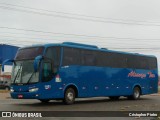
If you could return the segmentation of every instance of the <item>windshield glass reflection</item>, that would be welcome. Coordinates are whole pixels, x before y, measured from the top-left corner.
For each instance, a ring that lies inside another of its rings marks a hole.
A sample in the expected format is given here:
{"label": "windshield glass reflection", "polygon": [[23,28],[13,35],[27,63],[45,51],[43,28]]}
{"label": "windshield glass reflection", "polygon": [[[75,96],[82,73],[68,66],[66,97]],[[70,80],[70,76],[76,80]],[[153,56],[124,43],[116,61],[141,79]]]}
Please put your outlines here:
{"label": "windshield glass reflection", "polygon": [[33,61],[34,60],[27,60],[23,61],[15,61],[13,68],[12,75],[12,83],[23,83],[21,84],[34,83],[39,81],[38,77],[39,79],[39,72],[34,72]]}

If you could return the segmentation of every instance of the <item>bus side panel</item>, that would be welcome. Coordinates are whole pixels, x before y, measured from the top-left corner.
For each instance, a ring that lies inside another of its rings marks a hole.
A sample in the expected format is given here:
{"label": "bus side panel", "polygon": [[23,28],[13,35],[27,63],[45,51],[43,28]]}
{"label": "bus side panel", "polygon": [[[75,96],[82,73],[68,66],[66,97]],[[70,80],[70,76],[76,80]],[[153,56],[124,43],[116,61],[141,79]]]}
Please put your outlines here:
{"label": "bus side panel", "polygon": [[[116,68],[102,67],[82,66],[69,66],[65,67],[61,67],[59,75],[60,74],[62,81],[63,84],[67,84],[72,83],[76,84],[77,87],[78,85],[79,97],[85,97],[104,96],[124,96],[131,95],[133,90],[133,88],[135,85],[139,85],[140,86],[142,90],[142,94],[147,94],[156,93],[157,91],[157,85],[158,81],[157,76],[157,72],[156,70],[152,71],[148,70],[135,70],[123,68]],[[153,78],[149,78],[148,72],[150,72],[156,76]],[[132,72],[136,72],[134,73],[140,76],[138,77],[135,75],[128,76],[130,75],[128,74]],[[143,78],[143,74],[147,76]],[[142,78],[141,76],[142,74]]]}
{"label": "bus side panel", "polygon": [[[12,93],[11,94],[12,98],[18,98],[18,95],[23,94],[23,98],[26,99],[52,99],[63,98],[65,89],[66,88],[68,84],[74,84],[77,86],[78,90],[78,97],[86,97],[107,96],[126,96],[131,95],[133,90],[134,86],[138,85],[141,87],[142,93],[143,94],[148,94],[157,93],[158,91],[158,77],[157,70],[149,71],[151,70],[136,70],[121,68],[98,67],[87,66],[69,66],[60,68],[58,75],[60,76],[58,78],[54,78],[50,81],[37,84],[33,85],[33,84],[25,86],[18,86],[12,85],[11,87],[16,91]],[[32,93],[28,92],[29,88],[32,88],[35,87],[39,88],[39,91],[35,92]]]}

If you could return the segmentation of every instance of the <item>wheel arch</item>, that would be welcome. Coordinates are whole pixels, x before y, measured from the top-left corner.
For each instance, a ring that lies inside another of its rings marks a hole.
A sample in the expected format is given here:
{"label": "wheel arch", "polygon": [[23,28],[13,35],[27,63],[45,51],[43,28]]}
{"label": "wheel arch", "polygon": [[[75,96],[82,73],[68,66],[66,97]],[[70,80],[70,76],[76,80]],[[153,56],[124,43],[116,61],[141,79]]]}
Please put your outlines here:
{"label": "wheel arch", "polygon": [[65,93],[65,91],[69,88],[73,88],[75,91],[76,96],[75,97],[77,98],[79,93],[78,88],[75,84],[71,83],[69,84],[68,84],[65,86],[63,92],[64,90],[64,95]]}

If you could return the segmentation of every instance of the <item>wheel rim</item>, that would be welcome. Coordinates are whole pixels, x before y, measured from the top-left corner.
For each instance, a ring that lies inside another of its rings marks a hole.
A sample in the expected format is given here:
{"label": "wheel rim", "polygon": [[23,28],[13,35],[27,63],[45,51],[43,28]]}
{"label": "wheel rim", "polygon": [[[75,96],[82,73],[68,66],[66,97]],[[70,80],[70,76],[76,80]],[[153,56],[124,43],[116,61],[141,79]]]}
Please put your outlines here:
{"label": "wheel rim", "polygon": [[70,91],[67,95],[68,100],[73,101],[74,97],[73,93],[71,92]]}
{"label": "wheel rim", "polygon": [[140,94],[138,89],[136,89],[134,93],[135,98],[138,98]]}

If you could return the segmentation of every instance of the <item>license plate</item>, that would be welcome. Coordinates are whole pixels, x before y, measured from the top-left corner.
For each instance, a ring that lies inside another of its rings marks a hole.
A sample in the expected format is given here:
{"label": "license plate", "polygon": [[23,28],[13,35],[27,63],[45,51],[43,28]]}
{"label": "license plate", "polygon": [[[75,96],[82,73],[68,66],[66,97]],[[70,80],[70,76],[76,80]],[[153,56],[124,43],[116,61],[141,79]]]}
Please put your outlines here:
{"label": "license plate", "polygon": [[20,99],[23,98],[23,95],[18,95],[19,100]]}

